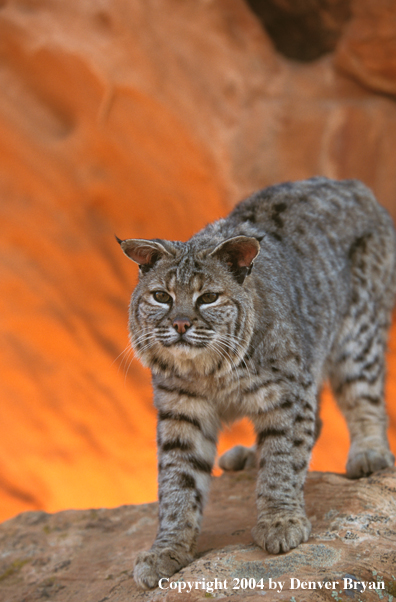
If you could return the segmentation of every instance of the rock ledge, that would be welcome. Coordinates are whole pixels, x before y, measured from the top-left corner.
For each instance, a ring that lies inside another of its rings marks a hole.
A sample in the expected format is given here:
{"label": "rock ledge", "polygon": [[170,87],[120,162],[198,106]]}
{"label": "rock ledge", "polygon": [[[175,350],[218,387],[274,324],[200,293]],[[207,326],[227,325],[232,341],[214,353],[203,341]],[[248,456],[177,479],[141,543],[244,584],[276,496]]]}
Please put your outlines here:
{"label": "rock ledge", "polygon": [[[140,592],[132,579],[132,569],[136,553],[149,547],[155,535],[157,524],[157,503],[98,510],[71,510],[51,515],[43,512],[26,512],[0,525],[0,602],[33,602],[44,600],[55,602],[131,602],[135,600],[195,601],[215,597],[226,599],[238,597],[270,601],[324,600],[389,601],[396,595],[396,469],[388,469],[367,478],[352,482],[341,475],[329,473],[309,473],[306,485],[307,512],[313,526],[312,535],[307,543],[285,555],[271,556],[253,544],[250,532],[255,520],[254,490],[255,486],[255,471],[226,474],[213,480],[211,496],[206,512],[196,560],[172,578],[174,590],[166,580],[163,584],[168,589]],[[270,581],[284,583],[282,590],[269,588]],[[373,589],[377,583],[385,589]],[[343,589],[345,579],[350,587]],[[181,595],[178,589],[185,588]]]}

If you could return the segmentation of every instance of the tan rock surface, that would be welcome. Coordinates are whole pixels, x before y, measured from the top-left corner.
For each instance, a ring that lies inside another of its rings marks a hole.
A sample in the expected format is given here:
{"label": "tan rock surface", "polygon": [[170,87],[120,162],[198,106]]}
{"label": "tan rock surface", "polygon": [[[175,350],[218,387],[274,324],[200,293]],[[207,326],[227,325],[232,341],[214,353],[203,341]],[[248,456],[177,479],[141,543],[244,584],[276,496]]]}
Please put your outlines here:
{"label": "tan rock surface", "polygon": [[[383,600],[390,601],[396,594],[396,470],[387,470],[366,479],[351,481],[340,475],[328,473],[309,473],[306,485],[307,513],[313,525],[312,535],[307,543],[285,555],[270,556],[253,544],[250,532],[255,520],[254,496],[255,476],[253,471],[224,475],[213,482],[210,502],[207,507],[196,560],[173,577],[171,581],[194,582],[194,591],[181,594],[172,589],[140,592],[130,576],[137,551],[148,549],[155,535],[157,504],[82,511],[67,511],[52,515],[39,512],[25,513],[0,525],[0,602],[38,602],[44,600],[55,602],[131,602],[135,600],[194,601],[208,598],[263,600],[286,601],[353,600],[367,602]],[[335,589],[319,590],[290,589],[291,578],[314,582],[339,581]],[[384,582],[386,590],[343,590],[343,577],[362,582]],[[243,578],[263,581],[264,589],[234,589]],[[216,579],[228,588],[210,592],[202,588],[202,583]],[[268,579],[285,582],[282,593],[268,589]]]}

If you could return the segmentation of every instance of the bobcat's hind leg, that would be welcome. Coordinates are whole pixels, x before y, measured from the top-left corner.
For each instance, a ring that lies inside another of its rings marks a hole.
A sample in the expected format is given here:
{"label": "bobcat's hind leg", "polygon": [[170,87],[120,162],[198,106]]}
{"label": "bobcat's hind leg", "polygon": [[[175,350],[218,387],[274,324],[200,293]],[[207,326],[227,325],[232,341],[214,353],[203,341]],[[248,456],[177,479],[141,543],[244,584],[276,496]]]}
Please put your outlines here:
{"label": "bobcat's hind leg", "polygon": [[387,419],[384,400],[385,362],[386,344],[396,289],[395,252],[395,238],[393,228],[385,227],[355,240],[349,251],[351,270],[351,292],[349,308],[335,342],[329,366],[330,382],[338,403],[346,418],[350,435],[351,444],[347,465],[347,476],[354,478],[365,476],[383,468],[393,466],[395,456],[390,452],[387,436]]}
{"label": "bobcat's hind leg", "polygon": [[256,447],[248,448],[242,445],[238,445],[225,452],[218,460],[219,467],[225,471],[239,471],[244,469],[253,468],[256,466]]}
{"label": "bobcat's hind leg", "polygon": [[346,419],[349,431],[351,444],[346,469],[348,478],[357,478],[365,476],[384,468],[394,466],[394,457],[390,450],[387,435],[387,418],[384,399],[385,353],[387,330],[386,320],[380,320],[380,315],[373,318],[364,313],[356,323],[349,321],[343,331],[342,341],[333,357],[329,375],[332,388],[337,401]]}

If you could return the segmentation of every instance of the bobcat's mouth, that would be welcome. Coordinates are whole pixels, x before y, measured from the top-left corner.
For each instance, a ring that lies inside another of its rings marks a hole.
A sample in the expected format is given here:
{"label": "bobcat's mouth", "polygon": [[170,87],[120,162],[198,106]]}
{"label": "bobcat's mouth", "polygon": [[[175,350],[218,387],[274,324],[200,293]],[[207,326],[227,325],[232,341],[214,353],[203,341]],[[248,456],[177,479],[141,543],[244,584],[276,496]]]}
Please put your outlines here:
{"label": "bobcat's mouth", "polygon": [[182,337],[180,337],[180,338],[172,343],[171,342],[171,346],[183,347],[188,346],[186,347],[191,347],[195,345]]}
{"label": "bobcat's mouth", "polygon": [[207,346],[205,344],[201,342],[197,342],[189,340],[186,339],[181,336],[179,339],[168,344],[164,345],[164,346],[168,347],[183,348],[199,348]]}
{"label": "bobcat's mouth", "polygon": [[201,340],[196,340],[193,338],[187,338],[185,334],[181,334],[177,338],[173,340],[161,341],[163,346],[169,349],[186,350],[190,349],[190,350],[207,347],[207,343]]}

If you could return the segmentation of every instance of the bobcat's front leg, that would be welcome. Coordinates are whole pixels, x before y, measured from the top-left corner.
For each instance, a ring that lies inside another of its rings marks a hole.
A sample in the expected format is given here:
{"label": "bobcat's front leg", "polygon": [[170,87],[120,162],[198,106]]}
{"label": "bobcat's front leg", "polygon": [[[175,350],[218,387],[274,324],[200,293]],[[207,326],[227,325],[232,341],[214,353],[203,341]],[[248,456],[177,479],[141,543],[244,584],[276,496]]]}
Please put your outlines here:
{"label": "bobcat's front leg", "polygon": [[257,435],[257,457],[259,470],[257,485],[257,498],[258,520],[252,532],[256,543],[264,549],[273,554],[289,551],[308,539],[311,529],[311,525],[305,514],[303,488],[311,450],[315,441],[316,395],[308,395],[305,391],[304,400],[292,393],[282,396],[276,408],[255,417],[254,422]]}
{"label": "bobcat's front leg", "polygon": [[160,411],[158,415],[159,493],[159,527],[156,539],[151,549],[147,552],[140,553],[135,564],[134,577],[138,585],[145,589],[156,587],[161,577],[169,577],[192,561],[200,528],[203,509],[210,483],[210,477],[216,451],[216,430],[208,423],[188,412],[174,411]]}

